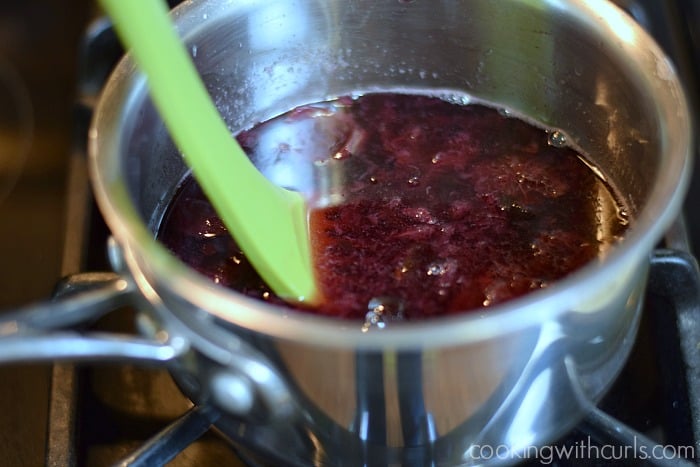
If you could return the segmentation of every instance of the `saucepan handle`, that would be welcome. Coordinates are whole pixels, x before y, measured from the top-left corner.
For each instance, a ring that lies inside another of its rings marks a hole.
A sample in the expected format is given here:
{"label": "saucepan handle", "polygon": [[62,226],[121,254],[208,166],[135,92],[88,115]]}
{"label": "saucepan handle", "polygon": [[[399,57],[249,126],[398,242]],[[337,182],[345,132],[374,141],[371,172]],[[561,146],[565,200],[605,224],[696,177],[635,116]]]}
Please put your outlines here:
{"label": "saucepan handle", "polygon": [[178,339],[169,339],[165,334],[162,341],[135,336],[79,330],[107,313],[136,303],[136,288],[127,280],[115,273],[83,273],[70,276],[59,283],[51,301],[30,305],[15,311],[8,312],[0,316],[0,363],[70,360],[113,361],[124,361],[161,364],[172,360],[185,351],[187,346],[185,342]]}

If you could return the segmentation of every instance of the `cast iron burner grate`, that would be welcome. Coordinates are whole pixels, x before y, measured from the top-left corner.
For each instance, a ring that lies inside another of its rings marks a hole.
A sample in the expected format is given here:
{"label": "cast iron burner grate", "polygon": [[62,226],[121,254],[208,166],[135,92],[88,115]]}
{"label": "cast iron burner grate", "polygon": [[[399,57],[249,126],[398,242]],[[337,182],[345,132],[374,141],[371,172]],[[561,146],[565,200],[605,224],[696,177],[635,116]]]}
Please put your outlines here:
{"label": "cast iron burner grate", "polygon": [[[640,329],[631,357],[609,393],[574,430],[553,445],[529,454],[540,456],[523,461],[523,465],[590,466],[627,465],[686,465],[700,457],[700,355],[696,346],[700,339],[700,296],[697,264],[689,252],[686,227],[681,223],[665,242],[670,249],[655,251]],[[179,392],[166,370],[102,364],[98,366],[54,365],[48,433],[47,466],[122,466],[269,465],[234,445],[235,433],[226,437],[214,426],[221,415],[212,407],[194,406]],[[80,222],[69,222],[68,238],[72,240],[67,261],[89,271],[106,270],[106,240],[109,234],[89,195],[85,173],[85,137],[94,99],[122,51],[107,20],[97,19],[86,34],[82,59],[81,99],[76,110],[77,121],[76,150],[72,158],[68,216]],[[700,50],[692,41],[697,40],[700,12],[693,1],[617,0],[621,5],[655,36],[677,64],[685,83],[696,83]],[[133,332],[133,312],[126,310],[101,319],[94,327],[110,331]],[[687,213],[693,246],[697,244],[698,223],[694,209]],[[689,207],[698,200],[697,175],[689,196]],[[74,285],[57,289],[57,295],[65,295],[76,289]],[[87,287],[94,278],[88,274],[82,277]]]}
{"label": "cast iron burner grate", "polygon": [[[657,250],[653,257],[645,308],[638,338],[628,364],[607,396],[575,429],[557,443],[528,453],[524,465],[590,466],[629,465],[671,466],[692,465],[683,458],[695,461],[700,449],[697,435],[700,431],[700,363],[696,345],[700,340],[700,295],[697,263],[691,255],[674,250]],[[122,400],[125,406],[115,411],[114,400],[96,385],[111,370],[102,368],[82,368],[78,372],[76,430],[77,434],[71,457],[78,460],[77,465],[115,465],[137,467],[163,465],[175,459],[206,434],[213,436],[211,428],[219,419],[220,413],[212,407],[194,406],[172,422],[152,415],[144,417],[137,408],[150,400],[149,390],[161,394],[155,386],[165,384],[161,378],[149,375],[153,370],[122,369],[133,386],[147,385],[146,392],[136,390]],[[284,459],[259,460],[226,440],[237,438],[234,432],[217,441],[227,446],[238,465],[278,465]],[[220,465],[220,453],[207,451],[211,444],[206,442],[196,462],[205,465]],[[130,388],[128,383],[112,390],[123,396],[122,390]],[[129,445],[134,446],[128,454],[120,455]],[[111,445],[110,452],[99,452],[106,445]],[[482,455],[487,457],[496,453],[486,450]],[[124,323],[131,317],[122,316]],[[115,330],[114,322],[108,328]]]}

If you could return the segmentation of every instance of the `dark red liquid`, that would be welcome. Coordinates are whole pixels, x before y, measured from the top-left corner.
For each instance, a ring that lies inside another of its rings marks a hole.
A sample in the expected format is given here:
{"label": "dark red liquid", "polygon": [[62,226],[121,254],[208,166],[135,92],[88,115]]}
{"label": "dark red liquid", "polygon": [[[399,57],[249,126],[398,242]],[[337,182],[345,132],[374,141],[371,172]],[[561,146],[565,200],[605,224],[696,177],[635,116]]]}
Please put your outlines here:
{"label": "dark red liquid", "polygon": [[[300,108],[240,134],[238,140],[253,159],[282,158],[304,160],[320,174],[332,175],[312,199],[320,205],[312,210],[310,224],[318,281],[326,301],[319,306],[305,311],[345,318],[365,319],[369,310],[384,319],[418,319],[484,308],[547,286],[597,257],[625,231],[625,218],[601,214],[617,208],[616,200],[603,183],[572,149],[555,146],[546,131],[482,105],[456,105],[441,99],[417,95],[380,93]],[[179,189],[166,213],[158,238],[187,264],[218,283],[255,297],[282,304],[255,273],[192,178]]]}

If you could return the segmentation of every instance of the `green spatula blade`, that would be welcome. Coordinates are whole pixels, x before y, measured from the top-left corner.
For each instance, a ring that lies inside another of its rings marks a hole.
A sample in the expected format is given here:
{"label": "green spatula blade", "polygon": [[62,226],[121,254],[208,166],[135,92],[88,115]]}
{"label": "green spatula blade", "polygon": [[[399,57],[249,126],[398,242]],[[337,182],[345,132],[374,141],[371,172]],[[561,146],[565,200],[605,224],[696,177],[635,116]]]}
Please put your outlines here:
{"label": "green spatula blade", "polygon": [[147,78],[150,94],[171,136],[222,220],[257,271],[278,296],[291,301],[314,302],[318,297],[312,264],[305,203],[301,195],[274,185],[264,177],[250,161],[229,131],[204,86],[186,50],[169,19],[167,5],[161,0],[99,0],[110,17],[121,40],[129,50],[139,68]]}

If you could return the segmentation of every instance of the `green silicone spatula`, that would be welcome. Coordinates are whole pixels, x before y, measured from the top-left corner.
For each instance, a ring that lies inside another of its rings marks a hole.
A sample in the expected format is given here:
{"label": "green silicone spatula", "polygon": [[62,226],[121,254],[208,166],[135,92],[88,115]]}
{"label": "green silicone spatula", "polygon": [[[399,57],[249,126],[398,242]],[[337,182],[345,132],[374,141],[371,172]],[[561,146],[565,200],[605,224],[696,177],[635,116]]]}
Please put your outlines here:
{"label": "green silicone spatula", "polygon": [[250,161],[231,134],[212,101],[169,17],[167,6],[163,0],[99,0],[102,6],[110,17],[121,40],[130,51],[137,65],[147,78],[150,95],[173,139],[222,220],[257,271],[277,295],[289,301],[312,302],[317,299],[317,290],[312,267],[305,202],[300,194],[278,187],[266,179]]}

